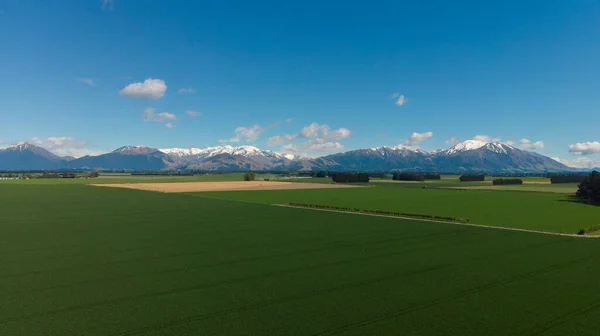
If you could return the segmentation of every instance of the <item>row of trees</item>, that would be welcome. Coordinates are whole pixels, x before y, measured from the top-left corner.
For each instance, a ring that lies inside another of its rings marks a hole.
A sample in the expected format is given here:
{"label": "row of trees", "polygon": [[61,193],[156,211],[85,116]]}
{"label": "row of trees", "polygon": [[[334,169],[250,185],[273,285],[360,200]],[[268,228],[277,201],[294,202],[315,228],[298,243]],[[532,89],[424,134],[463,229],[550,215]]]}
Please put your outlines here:
{"label": "row of trees", "polygon": [[594,203],[600,204],[600,174],[598,171],[594,171],[586,177],[579,185],[577,193],[577,196],[590,201]]}
{"label": "row of trees", "polygon": [[459,177],[460,182],[480,182],[485,180],[485,175],[463,175]]}
{"label": "row of trees", "polygon": [[362,182],[366,183],[369,182],[370,178],[369,179],[369,174],[365,173],[346,173],[338,172],[336,173],[330,173],[329,177],[330,176],[334,182],[339,183],[351,183]]}
{"label": "row of trees", "polygon": [[493,185],[519,185],[523,184],[523,180],[521,179],[494,179],[493,181]]}
{"label": "row of trees", "polygon": [[551,182],[552,184],[565,183],[583,183],[587,176],[585,175],[556,175],[551,177]]}
{"label": "row of trees", "polygon": [[393,174],[393,180],[406,181],[417,181],[434,180],[438,180],[442,178],[439,174],[417,173],[412,173],[398,172]]}

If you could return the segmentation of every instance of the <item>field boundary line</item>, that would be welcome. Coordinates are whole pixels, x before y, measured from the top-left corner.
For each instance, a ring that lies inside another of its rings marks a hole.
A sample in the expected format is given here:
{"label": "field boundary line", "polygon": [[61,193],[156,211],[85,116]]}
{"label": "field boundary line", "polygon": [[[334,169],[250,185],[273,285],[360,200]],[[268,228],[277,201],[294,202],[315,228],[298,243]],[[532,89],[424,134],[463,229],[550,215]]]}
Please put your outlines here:
{"label": "field boundary line", "polygon": [[272,204],[272,206],[291,208],[338,213],[368,216],[411,220],[418,221],[440,223],[445,224],[466,226],[512,231],[535,233],[540,234],[560,236],[580,238],[588,238],[592,239],[596,238],[600,238],[600,235],[583,235],[563,233],[515,228],[480,224],[470,223],[466,223],[419,218],[404,216],[395,216],[369,213],[348,211],[328,209],[313,208],[300,206],[296,206],[284,204]]}

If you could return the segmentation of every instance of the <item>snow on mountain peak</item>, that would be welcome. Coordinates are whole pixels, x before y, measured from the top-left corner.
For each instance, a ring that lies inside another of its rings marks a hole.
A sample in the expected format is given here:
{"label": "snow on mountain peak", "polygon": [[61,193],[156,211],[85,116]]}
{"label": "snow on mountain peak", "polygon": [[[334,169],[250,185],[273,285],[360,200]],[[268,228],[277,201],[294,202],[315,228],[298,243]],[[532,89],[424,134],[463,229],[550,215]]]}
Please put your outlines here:
{"label": "snow on mountain peak", "polygon": [[162,152],[173,156],[184,157],[195,156],[201,158],[207,158],[218,155],[223,154],[246,156],[259,156],[283,158],[285,155],[266,150],[262,150],[254,146],[250,146],[248,145],[235,147],[230,145],[221,145],[223,146],[208,147],[203,149],[193,148],[186,149],[178,148],[174,148],[158,149]]}
{"label": "snow on mountain peak", "polygon": [[468,151],[483,148],[493,152],[506,154],[508,149],[515,149],[512,146],[505,144],[497,142],[488,142],[477,140],[467,140],[456,145],[446,151],[446,154],[454,154],[460,152]]}

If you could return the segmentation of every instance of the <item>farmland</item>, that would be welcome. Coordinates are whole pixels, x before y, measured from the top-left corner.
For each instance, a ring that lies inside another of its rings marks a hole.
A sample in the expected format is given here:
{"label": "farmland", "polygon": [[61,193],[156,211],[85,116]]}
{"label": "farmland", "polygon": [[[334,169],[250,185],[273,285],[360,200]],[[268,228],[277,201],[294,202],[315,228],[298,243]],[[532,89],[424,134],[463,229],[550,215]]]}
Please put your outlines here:
{"label": "farmland", "polygon": [[[455,199],[470,205],[472,220],[500,217],[498,223],[515,218],[502,214],[509,212],[489,207],[479,212],[471,210],[485,204],[483,197],[500,206],[516,207],[519,215],[536,227],[561,215],[567,223],[585,221],[597,215],[596,208],[565,201],[566,195],[547,193],[505,192],[387,187],[346,189],[251,191],[169,194],[117,188],[101,188],[71,183],[37,184],[0,182],[0,257],[2,261],[0,276],[0,335],[373,335],[598,335],[600,302],[596,280],[600,275],[596,257],[600,252],[599,240],[518,232],[417,221],[288,208],[237,201],[280,203],[287,201],[409,209],[445,213],[467,211]],[[527,207],[538,217],[537,209],[544,208],[550,212],[542,221],[527,213]],[[575,228],[556,224],[557,231]]]}
{"label": "farmland", "polygon": [[579,230],[600,224],[600,208],[580,203],[571,196],[553,193],[495,191],[485,190],[464,190],[411,188],[410,184],[405,187],[379,187],[338,190],[304,190],[258,191],[248,192],[244,191],[228,192],[195,193],[190,195],[201,197],[206,197],[273,204],[297,203],[327,205],[361,209],[394,211],[419,214],[465,218],[472,223],[535,230],[566,233],[575,233]]}

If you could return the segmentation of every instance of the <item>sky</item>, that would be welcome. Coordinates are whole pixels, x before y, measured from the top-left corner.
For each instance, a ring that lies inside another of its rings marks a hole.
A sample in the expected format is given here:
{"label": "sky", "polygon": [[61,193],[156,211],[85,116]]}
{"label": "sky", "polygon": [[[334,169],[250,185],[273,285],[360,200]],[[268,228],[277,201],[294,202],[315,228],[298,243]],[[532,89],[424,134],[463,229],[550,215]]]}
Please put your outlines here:
{"label": "sky", "polygon": [[362,148],[403,145],[428,150],[447,148],[460,141],[475,139],[501,141],[555,158],[570,165],[582,167],[600,166],[600,1],[394,1],[337,1],[117,0],[0,0],[0,123],[0,147],[27,140],[60,154],[77,156],[102,153],[126,145],[144,145],[156,148],[252,145],[273,151],[315,156]]}

